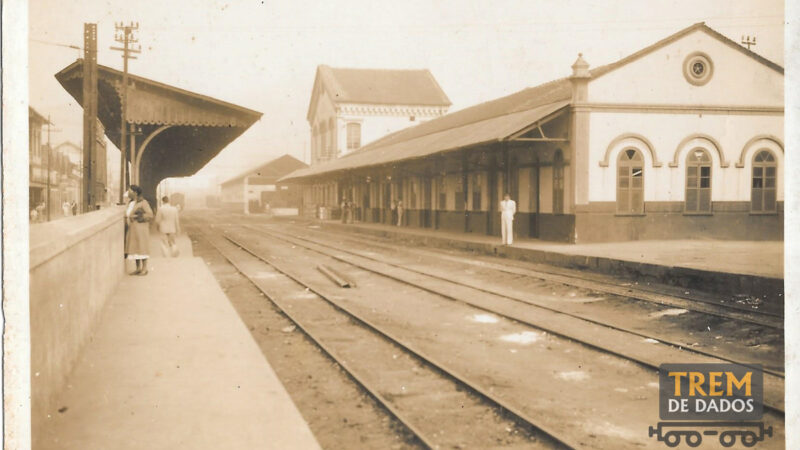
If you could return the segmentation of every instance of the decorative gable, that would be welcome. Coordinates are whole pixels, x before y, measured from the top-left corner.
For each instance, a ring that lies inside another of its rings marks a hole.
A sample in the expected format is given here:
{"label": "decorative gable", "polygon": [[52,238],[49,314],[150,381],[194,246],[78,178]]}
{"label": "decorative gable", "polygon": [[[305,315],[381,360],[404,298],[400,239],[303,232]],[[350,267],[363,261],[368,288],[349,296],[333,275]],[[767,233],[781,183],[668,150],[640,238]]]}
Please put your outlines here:
{"label": "decorative gable", "polygon": [[781,68],[748,51],[705,26],[700,24],[674,39],[669,38],[614,67],[596,76],[589,82],[588,101],[592,103],[604,103],[650,105],[689,105],[782,108],[784,104],[783,86],[784,78]]}

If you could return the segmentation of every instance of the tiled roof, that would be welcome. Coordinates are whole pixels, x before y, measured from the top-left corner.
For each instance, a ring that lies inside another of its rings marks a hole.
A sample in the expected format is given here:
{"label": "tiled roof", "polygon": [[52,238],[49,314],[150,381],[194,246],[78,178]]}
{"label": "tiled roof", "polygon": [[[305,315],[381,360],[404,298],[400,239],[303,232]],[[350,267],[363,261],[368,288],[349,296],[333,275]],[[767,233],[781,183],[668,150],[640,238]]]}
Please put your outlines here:
{"label": "tiled roof", "polygon": [[451,102],[428,69],[415,70],[364,69],[342,68],[334,68],[321,64],[318,68],[318,73],[325,88],[334,102],[369,104],[444,106],[450,106]]}

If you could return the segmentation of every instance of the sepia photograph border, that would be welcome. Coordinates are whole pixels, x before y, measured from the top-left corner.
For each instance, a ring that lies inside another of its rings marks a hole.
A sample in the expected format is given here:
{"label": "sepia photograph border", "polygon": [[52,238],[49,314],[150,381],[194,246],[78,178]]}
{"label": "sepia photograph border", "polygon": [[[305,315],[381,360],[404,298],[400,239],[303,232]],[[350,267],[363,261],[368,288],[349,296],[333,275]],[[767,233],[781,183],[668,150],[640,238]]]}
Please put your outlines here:
{"label": "sepia photograph border", "polygon": [[[7,0],[2,2],[2,123],[2,259],[3,383],[3,426],[2,449],[22,449],[31,447],[30,408],[30,353],[28,245],[29,228],[28,211],[28,101],[29,91],[28,68],[28,2],[24,0]],[[800,175],[800,57],[800,0],[786,0],[785,5],[785,121],[787,174],[785,188],[785,237],[784,244],[786,399],[796,399],[786,403],[786,448],[800,448],[800,408],[797,401],[800,397],[800,266]]]}

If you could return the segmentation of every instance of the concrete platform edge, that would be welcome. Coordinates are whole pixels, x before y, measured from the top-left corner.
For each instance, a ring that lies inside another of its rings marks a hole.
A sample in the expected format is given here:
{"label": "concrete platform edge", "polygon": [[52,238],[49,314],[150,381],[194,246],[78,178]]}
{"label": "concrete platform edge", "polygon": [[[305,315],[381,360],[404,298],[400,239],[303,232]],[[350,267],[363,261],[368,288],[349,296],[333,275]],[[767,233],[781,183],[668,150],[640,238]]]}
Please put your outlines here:
{"label": "concrete platform edge", "polygon": [[738,294],[782,296],[784,291],[784,280],[780,278],[773,278],[761,276],[711,271],[682,267],[661,265],[610,258],[584,255],[576,255],[532,249],[504,246],[438,236],[434,233],[424,236],[399,230],[376,229],[328,222],[320,222],[321,227],[337,230],[370,235],[443,248],[455,248],[524,261],[547,264],[570,269],[587,270],[603,274],[654,282],[695,290],[734,295]]}

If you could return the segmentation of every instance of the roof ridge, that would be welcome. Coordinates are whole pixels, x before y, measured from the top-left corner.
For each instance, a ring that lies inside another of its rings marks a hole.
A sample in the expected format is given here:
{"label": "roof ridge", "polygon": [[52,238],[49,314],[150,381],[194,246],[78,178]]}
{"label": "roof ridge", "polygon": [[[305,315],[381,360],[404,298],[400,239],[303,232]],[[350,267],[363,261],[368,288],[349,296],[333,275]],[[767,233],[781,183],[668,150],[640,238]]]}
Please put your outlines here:
{"label": "roof ridge", "polygon": [[[407,132],[448,117],[468,111],[484,107],[488,104],[499,102],[520,94],[524,92],[547,87],[548,86],[567,81],[570,77],[563,77],[545,82],[538,85],[527,87],[501,97],[496,98],[472,105],[460,110],[454,111],[426,122],[421,123],[414,126],[405,128],[386,135],[360,148],[358,152],[352,152],[345,156],[372,149],[379,144],[388,140],[392,137],[396,137],[400,133]],[[539,107],[556,103],[561,100],[554,100],[554,101],[537,105],[533,105],[523,109],[511,109],[501,113],[478,118],[450,127],[443,129],[435,129],[425,133],[414,136],[408,139],[413,139],[437,133],[449,129],[456,128],[480,122],[486,120],[534,109]]]}
{"label": "roof ridge", "polygon": [[308,167],[306,163],[302,161],[288,153],[282,155],[269,160],[253,168],[249,168],[241,172],[236,175],[225,180],[219,183],[220,185],[227,184],[238,179],[243,178],[248,174],[254,171],[256,171],[287,157],[299,162],[305,166]]}
{"label": "roof ridge", "polygon": [[369,68],[347,67],[333,67],[325,65],[325,67],[331,70],[343,70],[366,71],[377,71],[400,72],[421,72],[428,71],[429,73],[429,68],[420,68],[416,69],[402,68],[395,69],[389,68]]}
{"label": "roof ridge", "polygon": [[[236,110],[242,113],[260,117],[264,114],[258,111],[207,95],[185,89],[136,74],[128,73],[128,77],[135,81],[137,80],[144,83],[149,83],[156,87],[191,97],[221,106]],[[55,74],[56,78],[79,65],[82,67],[84,60],[83,58],[78,58],[73,63]],[[112,67],[98,64],[98,70],[105,70],[117,76],[122,76],[123,72]]]}

